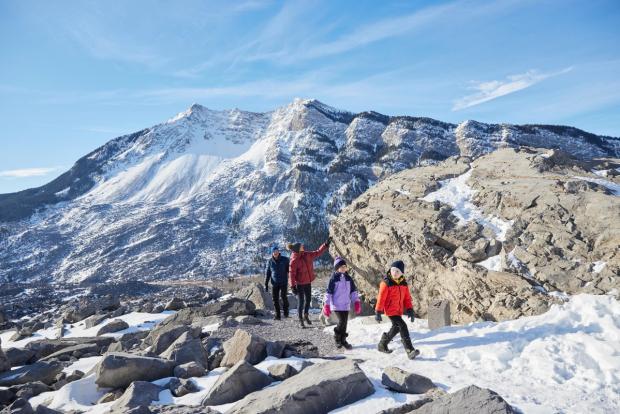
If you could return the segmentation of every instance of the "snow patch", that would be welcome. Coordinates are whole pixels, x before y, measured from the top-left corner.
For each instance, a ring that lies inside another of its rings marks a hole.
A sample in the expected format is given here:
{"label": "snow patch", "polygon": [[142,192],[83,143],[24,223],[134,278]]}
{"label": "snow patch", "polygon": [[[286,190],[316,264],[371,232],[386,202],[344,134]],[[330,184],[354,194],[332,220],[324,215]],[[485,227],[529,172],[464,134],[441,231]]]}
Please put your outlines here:
{"label": "snow patch", "polygon": [[503,255],[499,254],[498,255],[492,256],[488,258],[483,261],[476,263],[476,264],[486,268],[489,270],[494,271],[498,271],[498,272],[502,270],[502,256]]}
{"label": "snow patch", "polygon": [[573,178],[597,184],[602,186],[606,188],[615,196],[620,196],[620,185],[610,181],[602,179],[580,176],[574,176]]}
{"label": "snow patch", "polygon": [[600,273],[605,267],[607,263],[604,261],[597,261],[592,264],[592,272],[596,273]]}
{"label": "snow patch", "polygon": [[498,240],[505,241],[507,232],[511,228],[513,221],[506,221],[498,217],[491,215],[485,216],[482,211],[471,202],[475,191],[468,186],[467,182],[471,176],[472,168],[463,174],[454,178],[440,181],[440,188],[437,190],[426,195],[422,200],[429,202],[439,201],[446,204],[450,205],[453,209],[452,213],[459,219],[459,224],[463,225],[472,220],[491,230],[495,233]]}

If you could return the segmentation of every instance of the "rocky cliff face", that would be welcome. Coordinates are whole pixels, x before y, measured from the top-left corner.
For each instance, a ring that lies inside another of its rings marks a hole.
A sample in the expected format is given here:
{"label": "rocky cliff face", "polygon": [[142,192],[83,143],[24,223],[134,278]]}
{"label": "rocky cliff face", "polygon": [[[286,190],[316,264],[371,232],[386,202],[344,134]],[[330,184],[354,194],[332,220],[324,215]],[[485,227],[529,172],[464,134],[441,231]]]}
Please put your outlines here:
{"label": "rocky cliff face", "polygon": [[456,125],[425,118],[387,116],[372,112],[355,114],[329,107],[315,100],[299,100],[268,113],[253,113],[239,110],[213,111],[197,104],[167,122],[113,140],[77,161],[72,169],[43,187],[0,196],[0,281],[35,280],[81,281],[169,279],[259,272],[269,245],[298,239],[315,248],[327,235],[330,220],[353,200],[377,182],[394,173],[415,166],[434,164],[455,155],[479,156],[498,148],[531,144],[551,148],[562,148],[579,159],[620,155],[620,139],[600,137],[570,127],[491,125],[469,122]]}
{"label": "rocky cliff face", "polygon": [[560,151],[523,148],[519,150],[502,149],[474,160],[467,157],[454,157],[436,165],[410,169],[388,177],[358,198],[333,221],[331,231],[335,239],[331,252],[348,258],[356,271],[361,289],[371,297],[375,296],[378,283],[390,262],[399,258],[405,261],[416,311],[423,315],[433,299],[450,299],[453,319],[459,323],[480,319],[499,320],[540,313],[563,292],[573,294],[582,292],[619,294],[620,282],[620,196],[619,158],[580,163]]}

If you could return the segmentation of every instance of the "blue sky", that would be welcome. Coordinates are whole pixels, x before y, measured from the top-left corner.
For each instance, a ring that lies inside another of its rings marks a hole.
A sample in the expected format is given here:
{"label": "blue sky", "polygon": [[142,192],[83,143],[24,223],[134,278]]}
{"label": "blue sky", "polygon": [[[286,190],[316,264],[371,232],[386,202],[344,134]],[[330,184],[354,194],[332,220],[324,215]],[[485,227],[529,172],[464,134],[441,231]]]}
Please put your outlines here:
{"label": "blue sky", "polygon": [[290,102],[296,97],[317,98],[327,104],[352,111],[373,110],[392,115],[400,114],[426,116],[455,123],[470,119],[489,122],[568,124],[599,134],[620,136],[620,2],[615,0],[499,1],[485,0],[429,1],[299,1],[244,0],[234,1],[60,1],[2,0],[0,10],[0,194],[46,183],[71,166],[78,158],[112,138],[162,122],[196,102],[217,110],[234,107],[262,112]]}

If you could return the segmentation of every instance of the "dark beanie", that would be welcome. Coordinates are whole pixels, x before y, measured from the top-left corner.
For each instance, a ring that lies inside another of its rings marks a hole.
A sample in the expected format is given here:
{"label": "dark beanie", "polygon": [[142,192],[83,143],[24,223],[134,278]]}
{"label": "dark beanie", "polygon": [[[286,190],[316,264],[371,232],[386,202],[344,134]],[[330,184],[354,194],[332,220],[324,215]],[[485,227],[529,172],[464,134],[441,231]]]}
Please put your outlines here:
{"label": "dark beanie", "polygon": [[297,242],[298,243],[290,243],[287,245],[288,249],[294,252],[299,253],[301,248],[301,243]]}
{"label": "dark beanie", "polygon": [[275,246],[272,246],[271,251],[272,255],[275,251],[279,251],[279,247],[277,245],[273,245]]}
{"label": "dark beanie", "polygon": [[397,260],[391,264],[390,268],[393,267],[398,268],[404,275],[404,272],[405,266],[403,261],[399,260]]}
{"label": "dark beanie", "polygon": [[348,264],[346,262],[342,257],[338,256],[337,256],[334,261],[334,270],[336,270],[343,265],[344,265]]}

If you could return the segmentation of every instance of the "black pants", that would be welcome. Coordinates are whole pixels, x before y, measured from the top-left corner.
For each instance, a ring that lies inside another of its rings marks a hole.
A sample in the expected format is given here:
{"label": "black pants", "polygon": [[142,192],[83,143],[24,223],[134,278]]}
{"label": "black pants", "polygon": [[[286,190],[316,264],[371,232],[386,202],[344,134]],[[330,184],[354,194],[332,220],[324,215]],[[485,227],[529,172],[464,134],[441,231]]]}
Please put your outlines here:
{"label": "black pants", "polygon": [[311,284],[305,284],[301,285],[297,285],[298,307],[298,313],[300,318],[302,318],[304,313],[308,315],[311,302]]}
{"label": "black pants", "polygon": [[347,331],[347,327],[349,312],[347,311],[335,311],[336,317],[337,315],[338,322],[335,328],[334,329],[334,333],[337,335],[345,335]]}
{"label": "black pants", "polygon": [[280,300],[281,298],[284,315],[286,318],[289,313],[289,304],[287,296],[287,285],[280,286],[276,285],[272,285],[272,297],[276,313],[276,315],[280,316]]}
{"label": "black pants", "polygon": [[412,349],[411,341],[408,328],[406,323],[401,316],[388,316],[392,324],[390,329],[387,334],[390,341],[400,332],[401,339],[406,349]]}

